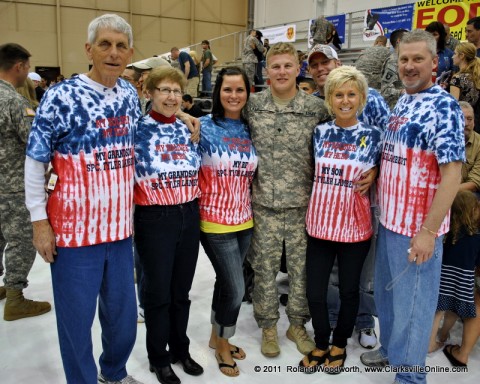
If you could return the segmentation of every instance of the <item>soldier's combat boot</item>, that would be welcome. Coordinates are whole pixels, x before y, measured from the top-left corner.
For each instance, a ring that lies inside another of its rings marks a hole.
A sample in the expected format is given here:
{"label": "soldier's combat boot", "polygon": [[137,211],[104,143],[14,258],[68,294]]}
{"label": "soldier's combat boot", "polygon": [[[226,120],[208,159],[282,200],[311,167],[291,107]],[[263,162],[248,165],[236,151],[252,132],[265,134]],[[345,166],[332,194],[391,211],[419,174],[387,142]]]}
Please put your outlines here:
{"label": "soldier's combat boot", "polygon": [[43,302],[30,300],[24,298],[22,290],[18,290],[6,288],[6,301],[4,309],[4,320],[9,321],[17,320],[23,318],[36,316],[41,315],[50,311],[52,306],[47,302]]}
{"label": "soldier's combat boot", "polygon": [[262,339],[261,350],[262,354],[268,357],[274,357],[280,354],[280,348],[278,344],[278,337],[276,324],[274,327],[268,328],[262,328]]}
{"label": "soldier's combat boot", "polygon": [[6,290],[4,286],[3,286],[1,287],[0,288],[0,300],[2,300],[6,298]]}

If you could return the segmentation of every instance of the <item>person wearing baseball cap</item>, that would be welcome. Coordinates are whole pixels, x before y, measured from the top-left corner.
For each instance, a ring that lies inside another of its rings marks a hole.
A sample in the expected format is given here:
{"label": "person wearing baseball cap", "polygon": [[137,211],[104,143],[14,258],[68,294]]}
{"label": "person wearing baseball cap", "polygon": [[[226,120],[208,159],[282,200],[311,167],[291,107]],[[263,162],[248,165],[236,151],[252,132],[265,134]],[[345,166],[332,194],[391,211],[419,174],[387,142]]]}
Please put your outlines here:
{"label": "person wearing baseball cap", "polygon": [[341,63],[335,50],[328,45],[316,44],[309,53],[308,58],[309,71],[317,87],[318,96],[324,97],[324,86],[326,82],[328,74],[334,69],[341,65]]}
{"label": "person wearing baseball cap", "polygon": [[[133,63],[132,66],[134,70],[141,73],[141,75],[138,81],[138,85],[142,91],[145,91],[143,86],[146,80],[153,69],[163,66],[170,66],[169,62],[163,58],[154,56],[144,61],[140,62]],[[139,99],[142,106],[142,111],[148,112],[151,108],[151,105],[145,96]]]}

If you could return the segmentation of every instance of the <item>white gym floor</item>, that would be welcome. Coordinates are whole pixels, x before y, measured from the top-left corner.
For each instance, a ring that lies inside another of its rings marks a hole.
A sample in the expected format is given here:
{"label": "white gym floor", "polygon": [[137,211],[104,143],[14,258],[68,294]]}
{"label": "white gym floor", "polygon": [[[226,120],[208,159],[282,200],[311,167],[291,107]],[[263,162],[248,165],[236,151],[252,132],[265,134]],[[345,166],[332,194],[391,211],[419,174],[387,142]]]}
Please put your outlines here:
{"label": "white gym floor", "polygon": [[[208,347],[210,331],[210,307],[214,278],[213,268],[205,254],[201,248],[194,282],[190,297],[192,301],[188,334],[191,340],[190,352],[193,358],[204,367],[204,374],[196,378],[184,373],[179,364],[172,366],[183,383],[226,383],[247,384],[266,383],[271,384],[296,383],[324,383],[328,382],[361,384],[366,383],[393,383],[394,373],[365,373],[358,356],[365,351],[358,343],[358,336],[356,332],[348,342],[346,366],[356,372],[344,372],[334,377],[323,373],[309,375],[299,372],[291,372],[297,365],[302,356],[296,349],[294,343],[288,340],[285,335],[288,325],[283,306],[280,306],[281,318],[278,325],[281,353],[277,358],[265,358],[260,351],[261,332],[254,321],[251,304],[243,303],[237,326],[237,332],[231,342],[242,347],[248,356],[244,361],[237,361],[241,374],[235,378],[224,376],[218,369],[213,350]],[[3,320],[4,299],[0,305],[0,383],[5,384],[31,383],[42,384],[65,383],[65,379],[58,344],[54,310],[42,316],[9,322]],[[145,324],[138,324],[137,340],[127,366],[128,372],[144,384],[157,383],[156,377],[149,372],[145,346]],[[30,285],[24,292],[29,299],[49,300],[54,306],[50,277],[50,267],[38,256],[29,277]],[[480,378],[480,346],[479,342],[471,354],[467,373],[429,373],[428,383],[449,383],[462,384],[478,382]],[[440,350],[427,359],[427,365],[433,370],[450,370],[453,368]],[[98,319],[93,326],[94,353],[97,359],[101,352],[100,329]],[[461,323],[457,322],[452,332],[451,342],[459,344],[461,340]],[[280,274],[279,278],[280,290],[285,275]],[[307,331],[312,334],[311,323],[307,323]],[[425,323],[425,329],[428,333],[429,325]]]}

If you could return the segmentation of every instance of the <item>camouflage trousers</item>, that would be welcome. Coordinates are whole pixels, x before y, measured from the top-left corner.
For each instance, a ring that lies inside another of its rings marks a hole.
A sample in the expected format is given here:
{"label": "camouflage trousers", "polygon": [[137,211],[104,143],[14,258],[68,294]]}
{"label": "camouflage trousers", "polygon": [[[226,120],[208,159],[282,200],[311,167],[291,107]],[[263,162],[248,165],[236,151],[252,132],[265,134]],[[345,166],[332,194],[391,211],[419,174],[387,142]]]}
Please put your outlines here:
{"label": "camouflage trousers", "polygon": [[256,72],[256,69],[257,63],[243,63],[243,68],[250,83],[250,87],[254,86],[254,80]]}
{"label": "camouflage trousers", "polygon": [[280,209],[275,209],[253,204],[253,210],[255,223],[249,257],[254,273],[254,285],[253,298],[254,316],[259,327],[264,328],[274,327],[279,318],[279,304],[276,277],[280,269],[283,244],[285,240],[286,256],[286,261],[290,291],[286,311],[291,325],[304,325],[310,318],[306,296],[306,241],[305,218],[307,207]]}
{"label": "camouflage trousers", "polygon": [[4,247],[5,265],[3,266],[1,257],[0,260],[0,272],[5,266],[5,276],[3,280],[6,287],[13,289],[23,289],[27,287],[28,283],[27,277],[32,267],[36,255],[36,251],[32,242],[32,227],[29,213],[25,205],[25,195],[22,191],[18,193],[0,194],[0,246]]}

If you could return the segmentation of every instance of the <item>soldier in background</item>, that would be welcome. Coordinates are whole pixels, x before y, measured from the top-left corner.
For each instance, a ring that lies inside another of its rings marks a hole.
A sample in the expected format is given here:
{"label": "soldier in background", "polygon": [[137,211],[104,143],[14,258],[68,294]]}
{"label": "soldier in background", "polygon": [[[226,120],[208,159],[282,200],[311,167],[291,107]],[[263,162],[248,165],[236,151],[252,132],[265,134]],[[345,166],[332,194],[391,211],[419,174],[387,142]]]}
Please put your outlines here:
{"label": "soldier in background", "polygon": [[381,87],[382,70],[384,63],[390,55],[390,50],[386,46],[382,45],[377,45],[377,39],[373,46],[368,48],[360,55],[355,63],[355,67],[361,72],[363,73],[367,80],[368,86],[377,90],[380,91]]}
{"label": "soldier in background", "polygon": [[384,63],[382,70],[381,85],[380,92],[388,104],[390,109],[393,110],[400,96],[405,92],[403,84],[400,79],[398,73],[398,66],[397,62],[398,58],[398,43],[407,30],[403,29],[397,29],[390,34],[390,42],[394,50]]}
{"label": "soldier in background", "polygon": [[334,29],[335,31],[334,25],[323,16],[319,16],[311,25],[310,30],[311,42],[312,46],[318,44],[328,45],[332,40],[334,36]]}
{"label": "soldier in background", "polygon": [[[0,46],[0,207],[0,252],[5,254],[5,263],[6,271],[4,279],[5,286],[0,287],[0,300],[7,298],[4,310],[4,319],[8,321],[40,315],[50,311],[52,306],[47,302],[37,302],[23,298],[23,291],[28,285],[27,277],[32,267],[36,254],[32,241],[32,230],[29,214],[25,205],[24,174],[24,163],[27,139],[35,113],[31,108],[27,100],[16,92],[15,88],[23,85],[27,78],[30,66],[29,58],[30,54],[26,49],[17,44],[9,43]],[[0,256],[0,275],[3,275],[4,267]]]}
{"label": "soldier in background", "polygon": [[443,24],[446,32],[446,40],[445,47],[450,49],[450,50],[454,52],[456,47],[460,42],[460,41],[452,36],[450,32],[450,26],[447,24]]}

